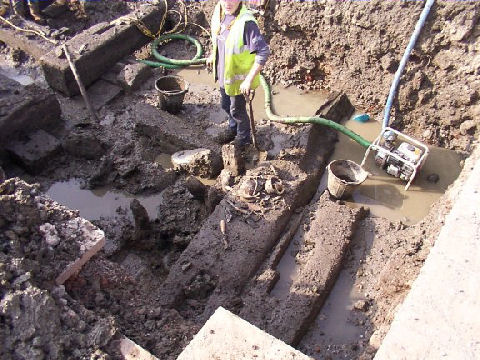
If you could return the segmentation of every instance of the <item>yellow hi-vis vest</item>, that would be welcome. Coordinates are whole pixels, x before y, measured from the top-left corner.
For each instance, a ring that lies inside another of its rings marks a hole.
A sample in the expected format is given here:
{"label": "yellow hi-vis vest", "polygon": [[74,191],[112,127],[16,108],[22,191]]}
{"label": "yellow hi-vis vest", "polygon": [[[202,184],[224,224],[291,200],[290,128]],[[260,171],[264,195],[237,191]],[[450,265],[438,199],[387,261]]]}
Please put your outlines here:
{"label": "yellow hi-vis vest", "polygon": [[[230,96],[241,95],[240,86],[247,76],[253,65],[255,60],[255,54],[250,53],[249,49],[244,44],[243,40],[245,23],[248,21],[253,21],[257,23],[251,12],[241,3],[241,8],[228,35],[225,43],[224,86],[226,94]],[[217,78],[216,67],[217,43],[217,37],[219,33],[223,14],[223,9],[218,1],[213,14],[211,24],[213,51],[214,60],[213,65],[215,79]],[[259,74],[253,79],[251,88],[254,89],[260,85]]]}

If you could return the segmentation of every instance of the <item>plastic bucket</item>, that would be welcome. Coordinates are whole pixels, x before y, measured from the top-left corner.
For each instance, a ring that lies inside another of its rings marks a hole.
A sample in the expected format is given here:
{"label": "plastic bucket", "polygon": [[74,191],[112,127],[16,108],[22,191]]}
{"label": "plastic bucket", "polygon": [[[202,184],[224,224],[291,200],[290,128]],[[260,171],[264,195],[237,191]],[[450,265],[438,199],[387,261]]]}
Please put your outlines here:
{"label": "plastic bucket", "polygon": [[167,111],[173,114],[178,113],[181,109],[185,95],[188,90],[189,84],[182,77],[174,75],[160,77],[155,83],[155,89],[157,90],[159,98],[158,106],[162,109]]}
{"label": "plastic bucket", "polygon": [[368,175],[368,172],[363,169],[360,165],[350,160],[334,160],[327,165],[328,175],[328,181],[327,186],[329,191],[332,196],[338,199],[343,199],[351,196],[355,188],[363,182],[364,182]]}

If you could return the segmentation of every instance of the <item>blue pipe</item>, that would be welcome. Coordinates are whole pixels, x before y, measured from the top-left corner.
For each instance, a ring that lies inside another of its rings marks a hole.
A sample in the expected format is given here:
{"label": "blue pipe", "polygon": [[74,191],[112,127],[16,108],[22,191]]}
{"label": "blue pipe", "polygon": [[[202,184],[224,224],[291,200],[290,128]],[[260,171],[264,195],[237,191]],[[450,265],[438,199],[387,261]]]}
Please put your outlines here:
{"label": "blue pipe", "polygon": [[411,53],[414,47],[427,18],[431,8],[435,0],[427,0],[424,8],[417,23],[414,31],[411,37],[408,45],[404,53],[396,73],[392,84],[390,90],[385,107],[384,113],[384,117],[382,127],[384,128],[389,125],[390,113],[391,109],[396,93],[400,80],[402,74]]}

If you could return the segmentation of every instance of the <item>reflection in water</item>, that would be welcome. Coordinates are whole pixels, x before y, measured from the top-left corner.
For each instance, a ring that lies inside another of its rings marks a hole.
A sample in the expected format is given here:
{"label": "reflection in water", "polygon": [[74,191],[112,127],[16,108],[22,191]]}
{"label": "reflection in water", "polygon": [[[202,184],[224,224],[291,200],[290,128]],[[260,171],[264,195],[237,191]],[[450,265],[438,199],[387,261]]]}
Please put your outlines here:
{"label": "reflection in water", "polygon": [[146,197],[140,196],[134,196],[119,192],[116,192],[108,188],[90,190],[80,189],[80,182],[75,178],[65,182],[58,182],[53,184],[48,190],[46,194],[54,200],[70,209],[79,210],[81,216],[89,220],[95,220],[101,217],[112,217],[116,215],[116,209],[120,207],[129,209],[130,201],[136,197],[148,212],[150,219],[155,219],[157,216],[157,209],[162,201],[162,194],[157,194]]}

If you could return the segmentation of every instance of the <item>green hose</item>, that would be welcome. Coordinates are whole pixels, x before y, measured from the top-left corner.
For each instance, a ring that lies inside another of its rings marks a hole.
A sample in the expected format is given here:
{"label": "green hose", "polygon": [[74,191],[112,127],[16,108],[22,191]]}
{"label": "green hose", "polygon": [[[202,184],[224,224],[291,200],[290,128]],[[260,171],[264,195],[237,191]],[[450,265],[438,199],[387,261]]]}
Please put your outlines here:
{"label": "green hose", "polygon": [[261,74],[260,81],[262,86],[264,90],[265,98],[265,109],[267,116],[270,120],[275,122],[287,124],[304,123],[309,123],[327,126],[341,132],[355,141],[365,148],[369,148],[370,142],[351,130],[342,125],[330,120],[316,116],[314,117],[281,117],[273,113],[271,109],[271,95],[270,88],[264,77]]}
{"label": "green hose", "polygon": [[[203,54],[203,50],[202,46],[200,42],[194,38],[190,36],[182,34],[169,34],[165,35],[161,35],[152,42],[151,49],[153,56],[160,61],[140,60],[138,61],[153,67],[163,67],[169,69],[176,69],[192,65],[203,64],[206,62],[206,58],[200,58]],[[196,53],[193,59],[187,60],[181,60],[171,59],[163,56],[159,53],[157,49],[159,45],[164,42],[171,40],[186,40],[190,42],[195,45],[196,49]]]}
{"label": "green hose", "polygon": [[[176,69],[191,65],[203,64],[206,63],[206,58],[200,58],[203,54],[203,49],[199,41],[190,36],[182,34],[170,34],[163,35],[154,40],[151,47],[153,56],[160,61],[139,60],[140,62],[153,67],[163,67],[169,69]],[[260,79],[261,84],[264,89],[265,97],[265,110],[268,117],[271,121],[287,124],[304,123],[309,123],[327,126],[341,132],[355,141],[365,148],[369,148],[370,142],[344,126],[333,121],[319,117],[288,117],[284,118],[274,114],[271,109],[271,95],[270,88],[264,77],[261,74]],[[196,46],[196,53],[193,59],[189,60],[176,60],[165,57],[160,54],[157,49],[159,45],[164,41],[175,40],[187,40]]]}

